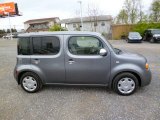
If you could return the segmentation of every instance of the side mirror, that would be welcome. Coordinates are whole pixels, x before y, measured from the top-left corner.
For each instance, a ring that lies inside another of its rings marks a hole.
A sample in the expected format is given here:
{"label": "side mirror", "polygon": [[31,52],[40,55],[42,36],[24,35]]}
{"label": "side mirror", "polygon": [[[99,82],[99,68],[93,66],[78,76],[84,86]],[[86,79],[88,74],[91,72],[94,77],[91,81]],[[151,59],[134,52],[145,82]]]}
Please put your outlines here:
{"label": "side mirror", "polygon": [[100,48],[100,53],[99,51],[100,56],[106,56],[107,55],[107,51],[106,50],[102,48],[101,50]]}

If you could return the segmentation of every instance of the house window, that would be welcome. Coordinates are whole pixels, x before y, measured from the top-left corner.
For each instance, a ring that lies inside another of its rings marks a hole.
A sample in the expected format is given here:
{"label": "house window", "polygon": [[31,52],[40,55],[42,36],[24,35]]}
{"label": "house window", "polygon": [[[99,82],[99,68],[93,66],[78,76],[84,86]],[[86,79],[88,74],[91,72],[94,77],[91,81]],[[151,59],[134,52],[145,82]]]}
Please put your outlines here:
{"label": "house window", "polygon": [[105,26],[105,22],[103,22],[102,21],[101,26]]}
{"label": "house window", "polygon": [[73,28],[76,28],[76,24],[73,24]]}
{"label": "house window", "polygon": [[98,25],[97,22],[94,22],[94,26],[97,26]]}

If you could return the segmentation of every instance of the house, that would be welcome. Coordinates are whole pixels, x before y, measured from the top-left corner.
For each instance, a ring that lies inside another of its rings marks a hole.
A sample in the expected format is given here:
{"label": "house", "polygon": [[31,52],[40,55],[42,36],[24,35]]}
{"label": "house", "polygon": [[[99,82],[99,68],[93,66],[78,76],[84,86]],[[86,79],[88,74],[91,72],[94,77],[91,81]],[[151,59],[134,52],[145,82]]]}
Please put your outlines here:
{"label": "house", "polygon": [[29,20],[25,22],[24,23],[24,27],[26,32],[35,32],[44,31],[48,31],[50,27],[54,25],[55,24],[59,24],[60,23],[60,19],[57,17],[51,17],[53,18],[49,18],[35,19]]}
{"label": "house", "polygon": [[112,17],[109,15],[103,15],[99,16],[94,16],[84,17],[82,18],[83,22],[83,28],[81,25],[81,19],[80,17],[76,18],[72,18],[66,19],[61,20],[61,24],[64,24],[66,28],[70,31],[81,31],[79,30],[88,31],[92,31],[102,33],[108,33],[110,32],[110,28],[112,23]]}

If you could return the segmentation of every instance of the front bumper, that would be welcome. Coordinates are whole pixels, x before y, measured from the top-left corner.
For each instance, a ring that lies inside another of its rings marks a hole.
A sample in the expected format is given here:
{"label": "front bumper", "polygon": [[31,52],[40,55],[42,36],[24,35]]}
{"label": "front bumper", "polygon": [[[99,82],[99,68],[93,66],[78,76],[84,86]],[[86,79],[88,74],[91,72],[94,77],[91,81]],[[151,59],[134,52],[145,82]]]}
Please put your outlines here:
{"label": "front bumper", "polygon": [[160,41],[160,37],[156,38],[158,37],[154,37],[155,42],[156,41]]}
{"label": "front bumper", "polygon": [[141,87],[145,86],[150,84],[152,78],[152,74],[150,69],[146,71],[145,72],[142,77],[141,82]]}
{"label": "front bumper", "polygon": [[128,41],[133,43],[136,42],[134,43],[138,42],[142,42],[142,40],[140,39],[128,39]]}

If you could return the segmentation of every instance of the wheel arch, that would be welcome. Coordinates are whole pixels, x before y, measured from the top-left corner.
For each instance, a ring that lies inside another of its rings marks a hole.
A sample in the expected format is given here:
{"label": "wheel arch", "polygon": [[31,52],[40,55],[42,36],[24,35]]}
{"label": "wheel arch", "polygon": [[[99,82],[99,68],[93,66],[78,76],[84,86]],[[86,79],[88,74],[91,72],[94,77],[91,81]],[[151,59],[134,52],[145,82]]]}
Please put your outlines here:
{"label": "wheel arch", "polygon": [[110,87],[113,88],[114,79],[119,75],[123,73],[130,73],[134,75],[138,80],[138,86],[141,86],[141,78],[139,74],[134,71],[122,71],[117,73],[114,75],[114,76],[111,80]]}
{"label": "wheel arch", "polygon": [[42,84],[44,84],[44,82],[42,78],[41,79],[40,75],[33,71],[29,70],[24,70],[26,71],[21,71],[18,75],[18,84],[20,84],[20,80],[23,75],[28,72],[30,72],[36,75],[38,76],[36,77],[39,77],[41,81]]}

